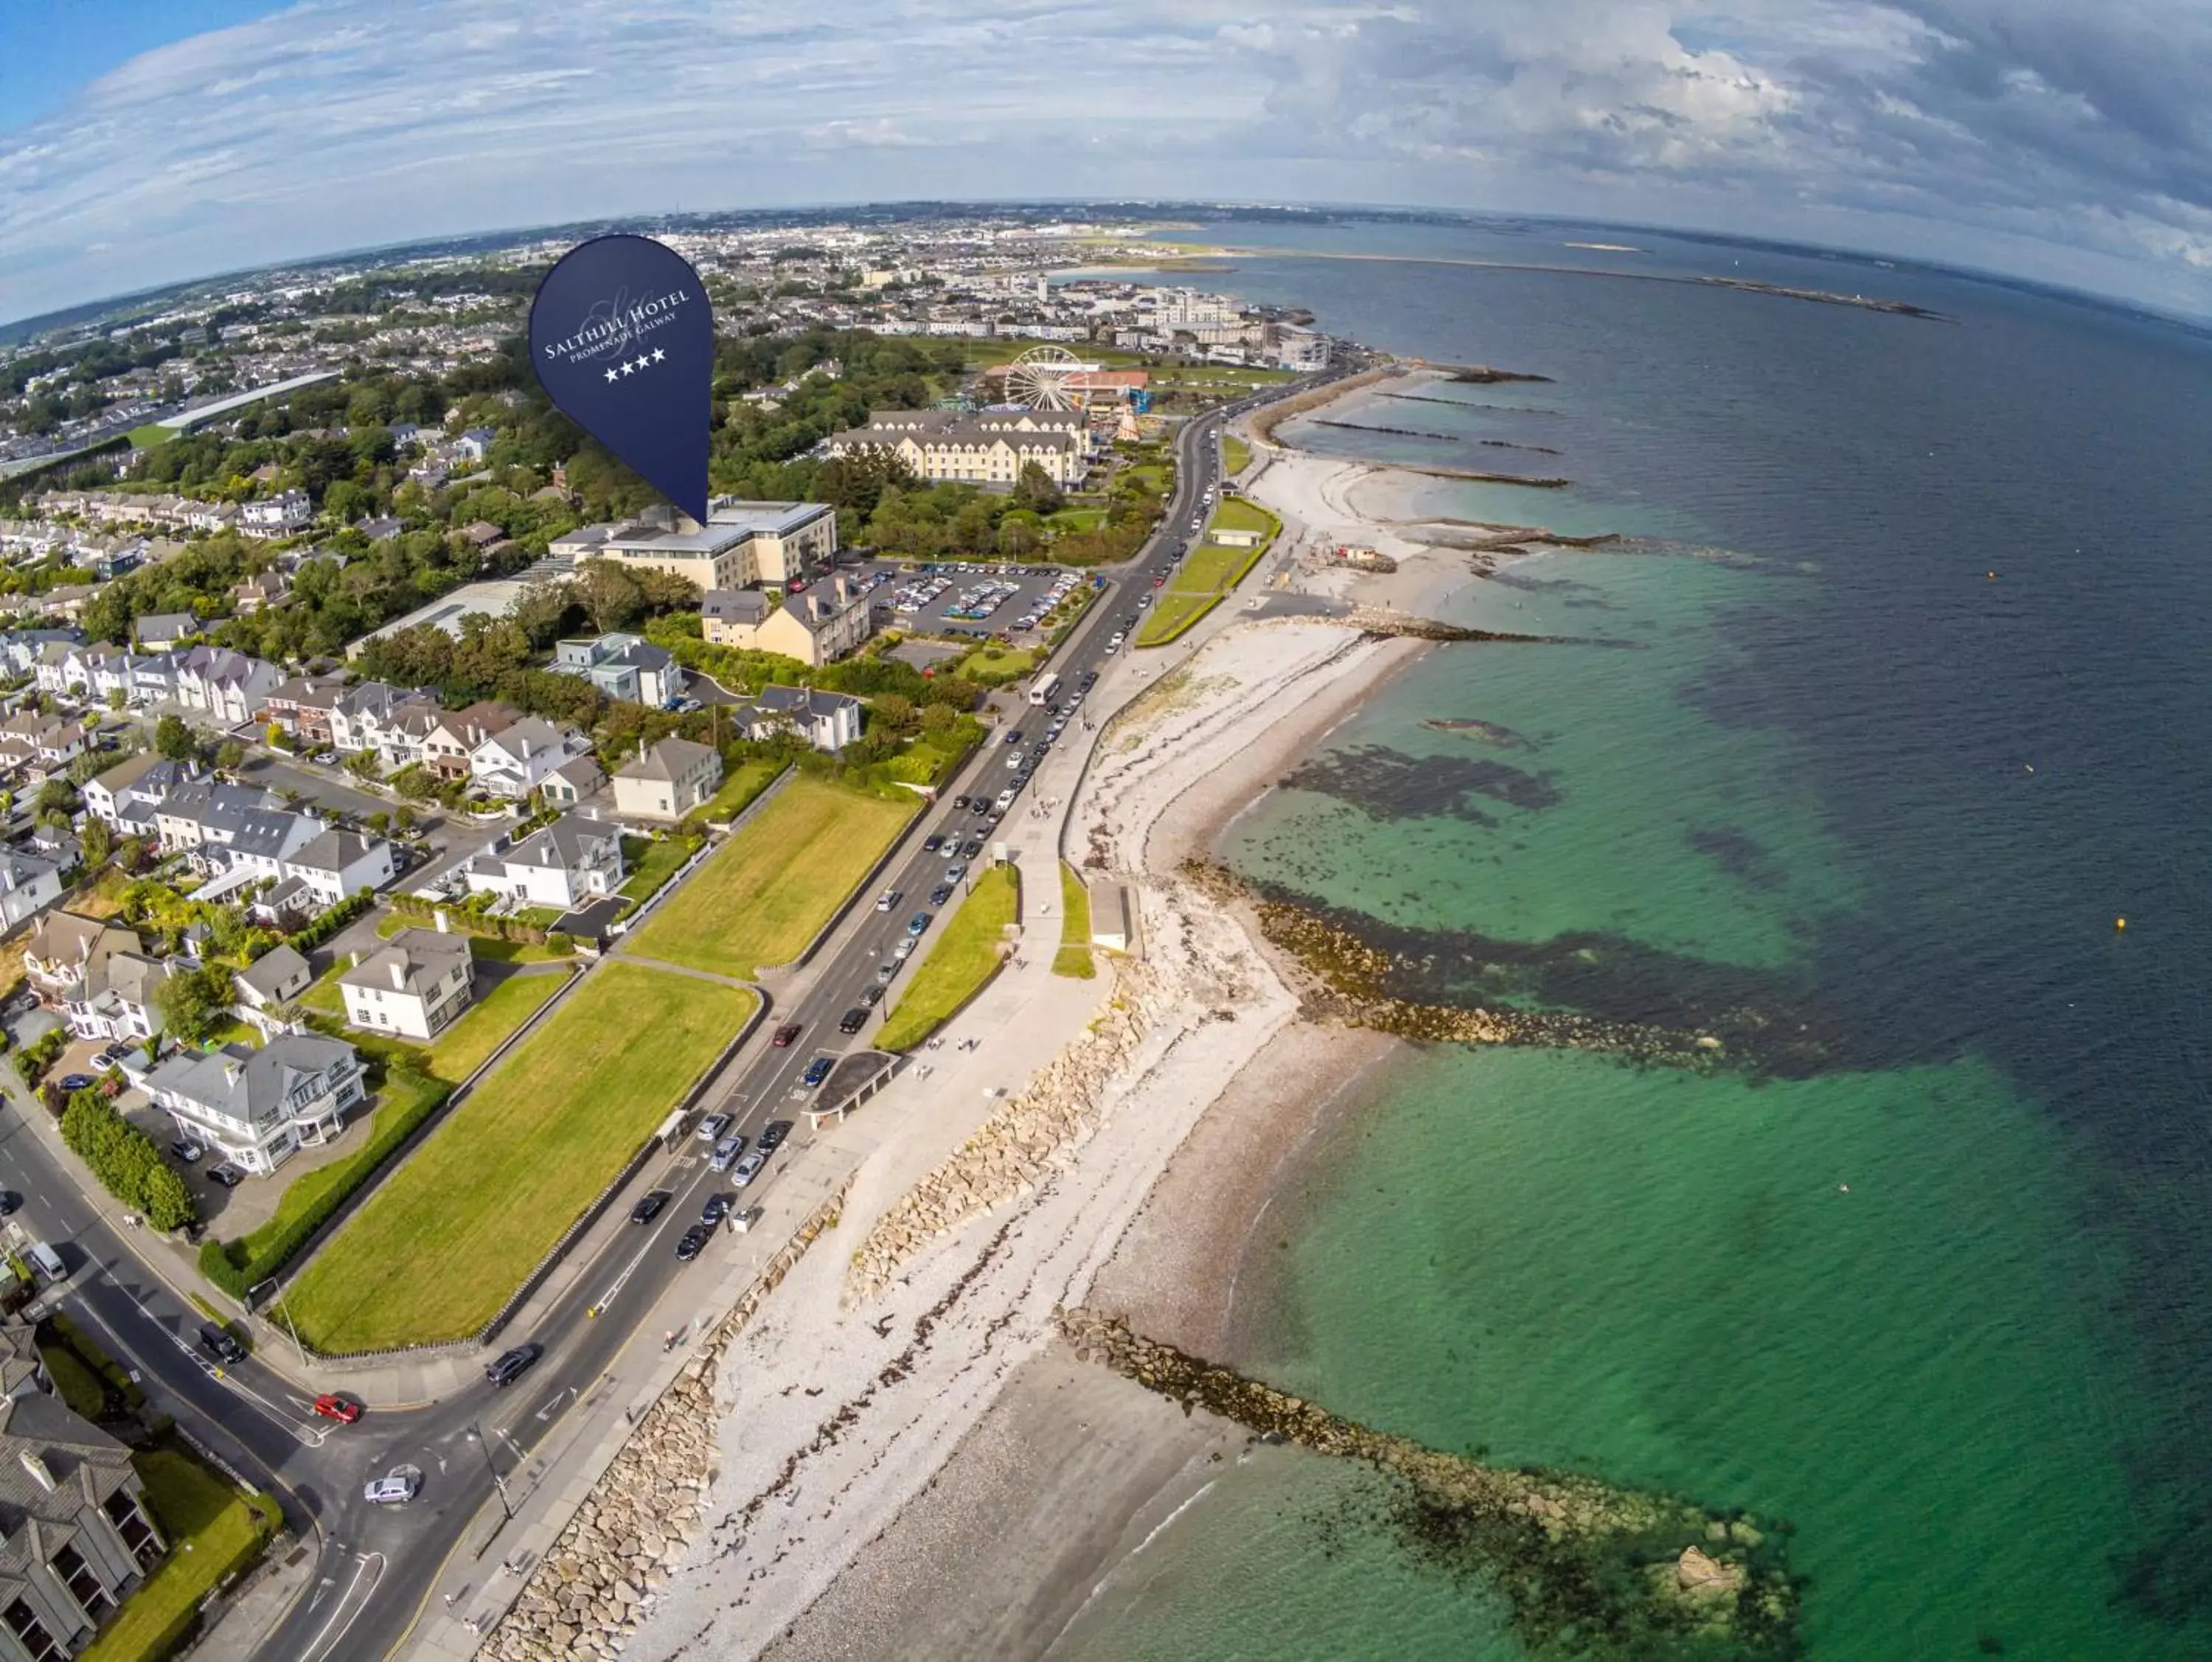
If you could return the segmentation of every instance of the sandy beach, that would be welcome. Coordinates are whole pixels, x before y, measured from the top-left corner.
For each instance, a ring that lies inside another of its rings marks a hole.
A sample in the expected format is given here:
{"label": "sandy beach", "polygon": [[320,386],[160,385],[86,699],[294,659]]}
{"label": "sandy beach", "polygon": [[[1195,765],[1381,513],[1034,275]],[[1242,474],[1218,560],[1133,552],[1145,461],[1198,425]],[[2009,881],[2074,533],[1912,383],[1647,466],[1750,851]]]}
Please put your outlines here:
{"label": "sandy beach", "polygon": [[[1052,977],[1042,963],[1001,977],[960,1020],[977,1032],[1021,1035],[1049,1084],[1103,1031],[1126,1036],[1039,1183],[905,1251],[878,1293],[854,1268],[946,1173],[956,1150],[992,1135],[994,1099],[971,1088],[980,1062],[963,1059],[888,1106],[898,1117],[857,1172],[839,1228],[800,1263],[723,1360],[719,1454],[698,1537],[623,1650],[647,1659],[1042,1656],[1121,1565],[1228,1459],[1304,1458],[1254,1447],[1242,1429],[1175,1407],[1070,1355],[1050,1330],[1055,1309],[1085,1303],[1126,1314],[1141,1330],[1203,1354],[1221,1348],[1246,1256],[1273,1248],[1265,1217],[1358,1076],[1384,1061],[1395,1041],[1302,1023],[1286,977],[1237,916],[1177,875],[1177,868],[1425,646],[1316,620],[1226,617],[1196,651],[1157,679],[1108,725],[1073,811],[1066,846],[1088,866],[1125,877],[1139,911],[1141,953],[1091,983]],[[1283,514],[1297,549],[1291,583],[1362,602],[1423,612],[1474,575],[1465,553],[1406,543],[1398,571],[1381,575],[1329,566],[1316,551],[1348,535],[1378,539],[1342,498],[1346,465],[1279,452],[1252,492]]]}

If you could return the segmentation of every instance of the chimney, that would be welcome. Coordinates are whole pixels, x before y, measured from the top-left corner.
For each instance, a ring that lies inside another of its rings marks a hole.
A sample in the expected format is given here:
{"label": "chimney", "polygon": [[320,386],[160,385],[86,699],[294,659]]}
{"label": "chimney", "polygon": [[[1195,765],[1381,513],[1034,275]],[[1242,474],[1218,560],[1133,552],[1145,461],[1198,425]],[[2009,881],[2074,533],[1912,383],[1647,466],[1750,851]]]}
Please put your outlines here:
{"label": "chimney", "polygon": [[22,1468],[44,1491],[52,1494],[58,1488],[57,1480],[39,1454],[29,1449],[23,1449],[19,1456]]}
{"label": "chimney", "polygon": [[449,917],[446,910],[441,908],[436,910],[434,914],[434,920],[437,932],[442,934],[450,933]]}
{"label": "chimney", "polygon": [[406,977],[406,965],[403,958],[396,953],[389,965],[392,983],[395,991],[404,991]]}

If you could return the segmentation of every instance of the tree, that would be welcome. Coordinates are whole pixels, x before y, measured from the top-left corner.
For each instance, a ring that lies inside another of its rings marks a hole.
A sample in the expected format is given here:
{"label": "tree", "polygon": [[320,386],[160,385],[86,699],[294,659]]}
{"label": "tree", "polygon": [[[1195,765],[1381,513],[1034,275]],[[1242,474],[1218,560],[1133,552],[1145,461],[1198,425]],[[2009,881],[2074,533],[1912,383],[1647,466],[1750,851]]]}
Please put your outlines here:
{"label": "tree", "polygon": [[94,870],[105,864],[113,850],[112,831],[106,822],[88,815],[80,834],[80,842],[87,870]]}
{"label": "tree", "polygon": [[643,593],[635,576],[611,559],[586,560],[570,585],[575,601],[581,605],[597,630],[603,633],[623,629],[641,616],[646,605]]}
{"label": "tree", "polygon": [[226,740],[216,749],[215,759],[216,767],[224,772],[234,774],[241,766],[246,756],[243,745],[234,739]]}
{"label": "tree", "polygon": [[34,800],[34,813],[40,819],[61,818],[65,819],[76,806],[76,794],[64,778],[49,778],[42,783]]}
{"label": "tree", "polygon": [[1065,494],[1037,462],[1024,462],[1013,487],[1012,498],[1018,507],[1042,515],[1056,512],[1065,506]]}
{"label": "tree", "polygon": [[411,831],[415,827],[417,817],[412,806],[403,803],[392,816],[392,823],[396,829],[403,833]]}
{"label": "tree", "polygon": [[106,703],[111,711],[120,711],[125,708],[126,700],[125,691],[119,687],[111,688],[106,696]]}
{"label": "tree", "polygon": [[184,1042],[196,1043],[203,1039],[228,1014],[231,1001],[231,971],[219,965],[210,965],[172,975],[156,990],[156,1001],[166,1029]]}
{"label": "tree", "polygon": [[165,759],[179,762],[198,761],[201,753],[201,743],[187,724],[175,715],[165,715],[160,718],[155,728],[155,748]]}

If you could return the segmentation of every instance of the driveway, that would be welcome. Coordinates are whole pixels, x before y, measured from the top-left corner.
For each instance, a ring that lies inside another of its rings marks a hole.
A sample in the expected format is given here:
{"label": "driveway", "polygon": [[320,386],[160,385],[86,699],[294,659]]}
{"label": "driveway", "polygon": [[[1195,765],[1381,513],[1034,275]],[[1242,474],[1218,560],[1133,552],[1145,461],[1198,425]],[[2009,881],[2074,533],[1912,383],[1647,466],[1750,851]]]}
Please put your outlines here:
{"label": "driveway", "polygon": [[392,813],[397,804],[391,799],[377,796],[336,782],[320,771],[311,770],[259,752],[249,757],[238,771],[244,782],[270,789],[295,791],[305,799],[332,811],[361,819],[379,812]]}

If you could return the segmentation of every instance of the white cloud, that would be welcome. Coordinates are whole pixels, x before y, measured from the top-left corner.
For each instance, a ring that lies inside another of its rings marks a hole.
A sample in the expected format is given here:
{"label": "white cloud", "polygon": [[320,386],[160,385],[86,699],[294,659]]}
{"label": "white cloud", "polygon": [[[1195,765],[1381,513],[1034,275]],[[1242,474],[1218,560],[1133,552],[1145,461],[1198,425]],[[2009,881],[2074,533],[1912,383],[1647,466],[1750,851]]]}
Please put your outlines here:
{"label": "white cloud", "polygon": [[1084,8],[1050,0],[839,0],[804,9],[763,0],[686,0],[641,9],[618,0],[313,0],[283,13],[149,52],[83,89],[59,113],[0,138],[0,318],[216,270],[427,235],[634,212],[899,198],[1150,194],[1382,201],[1613,216],[1847,240],[2082,282],[2201,310],[2212,227],[2212,131],[2201,92],[2212,80],[2212,8],[2188,0],[1139,0]]}

